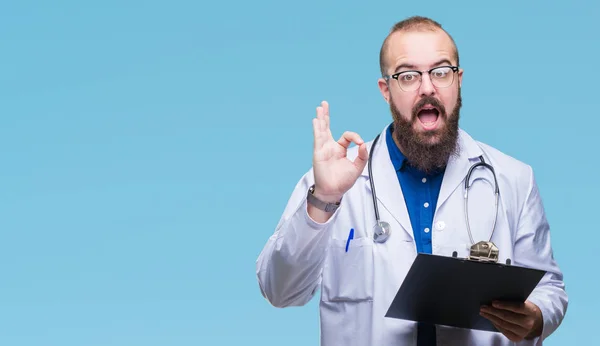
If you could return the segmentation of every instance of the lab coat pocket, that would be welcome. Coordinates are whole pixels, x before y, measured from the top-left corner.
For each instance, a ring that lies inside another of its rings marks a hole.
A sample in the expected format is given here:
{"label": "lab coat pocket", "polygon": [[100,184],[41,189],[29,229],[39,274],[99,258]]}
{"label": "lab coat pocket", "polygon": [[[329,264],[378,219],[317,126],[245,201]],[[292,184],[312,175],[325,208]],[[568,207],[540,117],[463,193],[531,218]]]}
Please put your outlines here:
{"label": "lab coat pocket", "polygon": [[373,242],[370,238],[364,237],[353,239],[347,244],[347,240],[332,239],[328,251],[327,257],[324,264],[323,277],[323,290],[322,299],[326,301],[345,301],[349,302],[368,301],[373,300]]}

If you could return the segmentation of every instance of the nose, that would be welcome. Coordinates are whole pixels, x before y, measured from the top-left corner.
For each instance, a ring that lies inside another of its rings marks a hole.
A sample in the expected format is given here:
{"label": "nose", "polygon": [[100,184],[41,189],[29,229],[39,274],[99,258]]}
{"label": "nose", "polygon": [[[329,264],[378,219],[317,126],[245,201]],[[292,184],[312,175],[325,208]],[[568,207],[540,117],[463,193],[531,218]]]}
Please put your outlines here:
{"label": "nose", "polygon": [[424,73],[421,78],[420,93],[423,96],[432,96],[435,92],[435,88],[430,78],[429,74],[425,73]]}

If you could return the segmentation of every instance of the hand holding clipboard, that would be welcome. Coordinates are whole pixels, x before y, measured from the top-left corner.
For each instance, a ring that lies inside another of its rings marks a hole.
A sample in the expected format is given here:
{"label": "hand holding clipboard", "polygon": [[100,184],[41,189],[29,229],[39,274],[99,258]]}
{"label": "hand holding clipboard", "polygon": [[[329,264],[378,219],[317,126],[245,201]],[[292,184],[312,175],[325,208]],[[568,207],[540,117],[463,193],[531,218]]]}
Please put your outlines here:
{"label": "hand holding clipboard", "polygon": [[529,296],[545,274],[545,271],[511,265],[508,259],[506,264],[498,263],[498,249],[493,243],[483,241],[472,245],[469,257],[465,259],[456,257],[456,251],[453,257],[442,256],[419,253],[408,272],[385,316],[395,318],[468,329],[501,332],[513,341],[520,340],[530,335],[538,334],[541,328],[541,313],[534,304],[527,302]]}

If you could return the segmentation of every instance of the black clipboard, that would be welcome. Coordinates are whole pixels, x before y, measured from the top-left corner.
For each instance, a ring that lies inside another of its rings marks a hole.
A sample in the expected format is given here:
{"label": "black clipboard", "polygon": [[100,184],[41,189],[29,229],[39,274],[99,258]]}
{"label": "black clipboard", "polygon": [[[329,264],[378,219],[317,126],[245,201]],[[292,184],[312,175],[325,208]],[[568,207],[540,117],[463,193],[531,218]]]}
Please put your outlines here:
{"label": "black clipboard", "polygon": [[506,264],[419,253],[412,265],[388,310],[385,317],[401,319],[460,328],[497,332],[497,330],[490,321],[480,315],[480,306],[485,305],[491,305],[492,300],[503,300],[524,302],[546,273],[545,271]]}

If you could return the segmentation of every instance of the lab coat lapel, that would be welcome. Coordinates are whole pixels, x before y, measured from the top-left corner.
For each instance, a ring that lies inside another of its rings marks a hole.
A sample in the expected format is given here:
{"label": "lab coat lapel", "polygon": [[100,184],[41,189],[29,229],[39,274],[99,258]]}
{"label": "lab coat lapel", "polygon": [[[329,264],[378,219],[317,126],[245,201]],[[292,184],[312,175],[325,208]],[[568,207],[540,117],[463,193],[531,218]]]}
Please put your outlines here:
{"label": "lab coat lapel", "polygon": [[480,155],[482,155],[482,151],[474,140],[465,132],[461,128],[458,139],[459,151],[457,155],[451,157],[448,162],[443,178],[437,205],[438,210],[450,196],[464,181],[470,167],[473,163],[473,159],[477,160]]}
{"label": "lab coat lapel", "polygon": [[[372,161],[373,180],[377,197],[380,216],[384,222],[386,220],[381,214],[384,207],[404,229],[414,241],[414,236],[408,212],[402,190],[397,177],[396,172],[390,158],[386,142],[387,126],[381,133],[374,150]],[[362,175],[366,177],[365,186],[368,191],[372,194],[370,179],[367,165],[364,169]]]}

